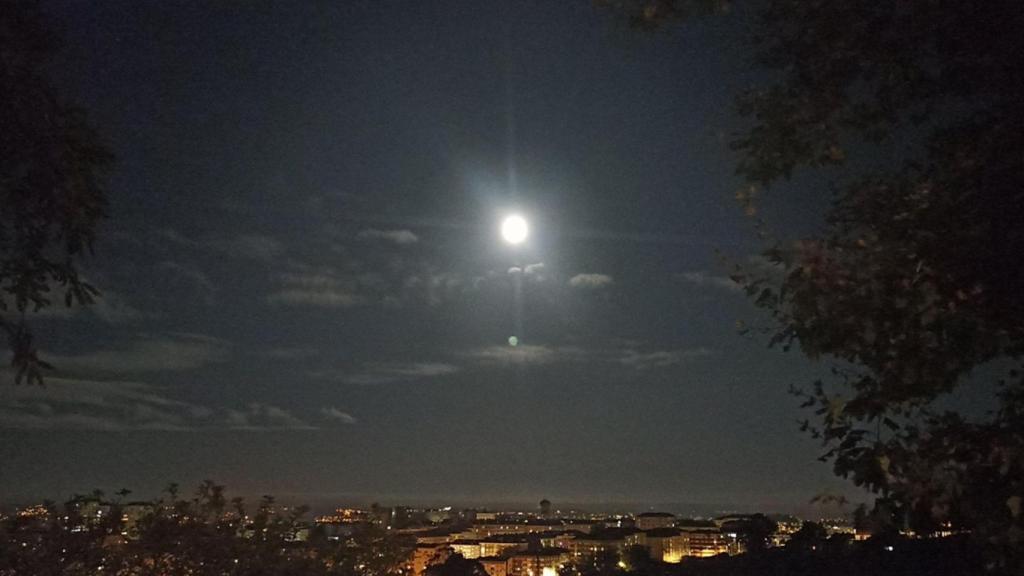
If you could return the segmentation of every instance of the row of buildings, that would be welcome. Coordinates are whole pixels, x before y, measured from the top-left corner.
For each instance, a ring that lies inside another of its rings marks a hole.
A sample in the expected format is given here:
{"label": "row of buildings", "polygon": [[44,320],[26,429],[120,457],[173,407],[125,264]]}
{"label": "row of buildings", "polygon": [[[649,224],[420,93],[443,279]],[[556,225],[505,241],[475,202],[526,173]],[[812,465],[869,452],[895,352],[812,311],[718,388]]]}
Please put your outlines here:
{"label": "row of buildings", "polygon": [[654,512],[628,517],[617,517],[601,519],[484,516],[482,521],[479,516],[471,523],[451,523],[438,526],[407,528],[397,532],[415,537],[416,545],[409,563],[409,571],[415,576],[421,576],[429,565],[443,562],[451,554],[459,554],[466,558],[479,561],[491,576],[551,576],[565,564],[586,562],[599,557],[624,559],[631,547],[640,547],[653,561],[677,563],[688,557],[707,557],[723,554],[735,554],[743,551],[738,536],[723,529],[729,519],[711,520],[681,520],[671,514]]}
{"label": "row of buildings", "polygon": [[[422,576],[429,566],[441,563],[454,554],[480,562],[490,576],[554,576],[562,566],[593,561],[624,561],[644,554],[654,562],[678,563],[689,557],[706,557],[743,552],[742,540],[735,527],[745,516],[725,516],[714,519],[684,519],[665,512],[650,512],[634,515],[601,516],[576,513],[554,514],[547,510],[541,513],[504,513],[446,508],[419,510],[404,507],[386,508],[375,505],[368,510],[342,508],[315,518],[312,524],[296,524],[290,539],[297,544],[307,539],[315,529],[319,538],[343,542],[366,528],[382,529],[407,541],[412,548],[403,572],[412,576]],[[87,529],[118,515],[120,536],[132,540],[140,521],[154,510],[152,503],[140,502],[112,505],[91,497],[79,497],[66,504],[62,524],[72,531]],[[800,528],[800,520],[779,522],[769,545],[783,545],[788,536]],[[23,509],[17,514],[25,520],[52,518],[52,508],[37,506]],[[844,527],[835,524],[829,531],[843,531]],[[246,517],[239,526],[246,526]]]}

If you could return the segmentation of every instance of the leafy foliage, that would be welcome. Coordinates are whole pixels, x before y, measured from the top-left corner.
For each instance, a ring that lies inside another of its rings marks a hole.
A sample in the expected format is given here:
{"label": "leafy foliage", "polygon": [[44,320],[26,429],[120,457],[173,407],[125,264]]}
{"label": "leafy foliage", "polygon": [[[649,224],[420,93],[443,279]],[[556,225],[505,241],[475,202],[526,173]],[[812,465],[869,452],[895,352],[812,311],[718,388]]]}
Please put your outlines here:
{"label": "leafy foliage", "polygon": [[982,422],[936,408],[936,401],[957,387],[992,385],[984,379],[993,364],[1019,364],[1024,345],[1024,270],[1018,256],[1024,252],[1024,235],[1018,223],[1024,215],[1024,152],[1022,12],[1016,2],[966,3],[937,0],[911,3],[772,2],[763,15],[762,63],[781,72],[779,83],[743,94],[739,110],[753,120],[753,127],[734,144],[743,155],[738,171],[754,184],[769,186],[801,167],[845,166],[848,153],[857,152],[863,160],[892,151],[894,140],[907,144],[895,157],[896,168],[877,167],[890,162],[865,161],[838,174],[854,174],[839,185],[822,234],[765,251],[765,258],[784,272],[781,280],[742,270],[738,276],[758,304],[772,311],[779,326],[772,343],[788,346],[797,342],[807,356],[834,358],[837,386],[822,382],[797,392],[818,418],[804,426],[823,441],[837,473],[877,493],[896,525],[930,533],[943,524],[972,529],[993,553],[993,565],[1008,568],[1021,566],[1021,514],[1013,505],[1022,495],[1022,381],[1014,369],[998,385],[998,407]]}
{"label": "leafy foliage", "polygon": [[728,522],[721,527],[724,531],[736,533],[748,554],[755,555],[763,554],[769,545],[769,539],[778,529],[777,523],[761,513],[757,513]]}
{"label": "leafy foliage", "polygon": [[[601,549],[592,555],[584,557],[575,562],[564,565],[558,572],[560,576],[625,576],[626,572],[620,564],[620,554],[613,549]],[[632,551],[631,559],[636,560],[636,551]]]}
{"label": "leafy foliage", "polygon": [[460,554],[450,554],[443,563],[435,564],[428,567],[424,572],[425,576],[488,576],[486,571],[483,566],[479,561],[465,558]]}
{"label": "leafy foliage", "polygon": [[815,522],[805,521],[799,530],[792,534],[789,540],[786,544],[786,549],[801,550],[815,550],[824,545],[828,538],[828,532],[823,526]]}
{"label": "leafy foliage", "polygon": [[[749,183],[737,196],[752,216],[762,190],[778,185],[800,170],[817,169],[832,177],[832,203],[822,232],[793,243],[778,241],[762,255],[768,267],[740,266],[736,275],[756,304],[773,313],[772,345],[799,346],[807,356],[832,360],[834,380],[794,389],[814,415],[803,427],[822,440],[836,473],[879,494],[877,518],[888,518],[894,527],[930,532],[943,525],[969,529],[990,553],[991,568],[1023,571],[1024,388],[1019,371],[1024,344],[1024,189],[1024,15],[1018,0],[995,0],[983,3],[942,0],[899,2],[804,0],[770,0],[761,5],[756,45],[759,64],[771,71],[764,83],[740,95],[737,108],[750,124],[732,143],[740,155],[738,171]],[[979,420],[939,407],[945,394],[966,388],[997,391],[995,410]],[[686,1],[652,0],[630,3],[649,27],[669,23],[693,4]],[[1002,378],[995,371],[1012,366]]]}
{"label": "leafy foliage", "polygon": [[[170,486],[163,499],[153,503],[113,504],[101,517],[92,512],[83,516],[83,503],[99,503],[98,494],[71,500],[62,514],[51,504],[46,518],[13,518],[0,527],[0,575],[97,574],[173,576],[198,574],[221,575],[306,575],[379,576],[397,574],[411,551],[408,543],[368,528],[339,543],[311,537],[304,541],[299,537],[306,508],[288,509],[277,506],[272,497],[264,497],[250,516],[240,497],[227,502],[223,487],[205,481],[191,499],[179,498],[177,485]],[[127,522],[131,507],[145,506],[148,511],[131,523]]]}
{"label": "leafy foliage", "polygon": [[60,99],[42,71],[58,46],[56,38],[45,28],[36,0],[5,1],[0,26],[0,323],[12,352],[17,382],[42,383],[41,369],[50,367],[39,359],[32,335],[25,322],[25,313],[53,306],[51,290],[56,287],[63,289],[63,305],[89,304],[99,292],[79,276],[76,263],[83,255],[92,251],[96,226],[105,215],[106,202],[100,174],[111,164],[112,157],[86,120],[84,111]]}

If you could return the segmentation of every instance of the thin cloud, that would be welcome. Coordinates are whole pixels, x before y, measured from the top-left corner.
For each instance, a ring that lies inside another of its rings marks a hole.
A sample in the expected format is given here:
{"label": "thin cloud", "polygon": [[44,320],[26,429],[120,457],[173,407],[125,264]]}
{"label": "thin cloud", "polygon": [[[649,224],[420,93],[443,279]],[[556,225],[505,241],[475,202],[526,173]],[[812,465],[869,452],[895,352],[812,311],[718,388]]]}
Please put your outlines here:
{"label": "thin cloud", "polygon": [[92,416],[80,414],[44,414],[18,411],[0,407],[0,428],[12,430],[86,430],[117,431],[127,429],[122,421],[113,418]]}
{"label": "thin cloud", "polygon": [[508,269],[508,276],[517,276],[521,275],[527,279],[536,282],[543,282],[547,279],[546,268],[543,262],[531,264],[522,267],[512,267]]}
{"label": "thin cloud", "polygon": [[318,348],[300,347],[281,347],[271,349],[266,353],[269,357],[282,360],[299,360],[312,358],[317,356],[320,352]]}
{"label": "thin cloud", "polygon": [[487,365],[516,363],[529,364],[546,364],[561,361],[569,361],[578,359],[585,354],[583,350],[573,347],[554,347],[542,345],[521,345],[516,346],[508,345],[497,345],[470,351],[464,355],[475,362]]}
{"label": "thin cloud", "polygon": [[259,234],[244,234],[229,238],[219,238],[199,240],[185,236],[172,229],[161,229],[156,234],[161,240],[200,251],[214,251],[231,257],[266,261],[270,261],[278,258],[284,254],[285,250],[281,242],[270,236]]}
{"label": "thin cloud", "polygon": [[164,228],[156,231],[154,235],[162,241],[194,249],[202,249],[205,245],[193,238],[184,235],[171,228]]}
{"label": "thin cloud", "polygon": [[326,288],[312,290],[308,289],[286,289],[270,294],[267,298],[267,302],[271,304],[280,304],[294,306],[304,306],[334,308],[348,308],[358,306],[364,303],[363,299],[358,295],[340,289]]}
{"label": "thin cloud", "polygon": [[690,271],[677,274],[673,277],[678,281],[697,286],[715,288],[737,293],[742,292],[743,287],[729,277],[713,275],[705,271]]}
{"label": "thin cloud", "polygon": [[187,288],[198,294],[205,304],[209,305],[213,303],[215,298],[216,287],[207,275],[195,266],[180,263],[175,261],[166,260],[154,266],[155,270],[166,276],[169,281],[182,284]]}
{"label": "thin cloud", "polygon": [[220,429],[249,430],[310,430],[316,428],[285,409],[270,404],[254,403],[240,409],[211,407],[178,400],[167,396],[168,389],[135,381],[108,381],[51,377],[44,386],[0,386],[0,429],[129,431],[154,431],[183,432]]}
{"label": "thin cloud", "polygon": [[34,314],[42,318],[73,319],[95,318],[107,324],[118,325],[133,323],[147,317],[147,315],[126,302],[124,298],[112,290],[103,290],[100,295],[95,298],[92,304],[84,306],[77,305],[70,307],[64,305],[63,301],[54,301],[49,307],[42,309]]}
{"label": "thin cloud", "polygon": [[451,364],[439,362],[422,362],[418,363],[373,364],[367,366],[362,370],[354,373],[336,372],[313,372],[312,376],[336,380],[347,384],[370,385],[376,385],[435,378],[450,375],[460,371],[459,367]]}
{"label": "thin cloud", "polygon": [[215,243],[215,247],[230,256],[266,261],[274,260],[284,253],[284,247],[279,241],[269,236],[254,234],[244,234],[228,240]]}
{"label": "thin cloud", "polygon": [[357,419],[350,414],[342,411],[332,406],[328,407],[322,408],[320,412],[326,419],[337,421],[344,424],[351,425],[358,423]]}
{"label": "thin cloud", "polygon": [[426,266],[421,270],[408,276],[403,279],[400,294],[392,303],[398,305],[413,303],[421,303],[431,307],[455,300],[472,288],[460,274],[435,270],[430,267]]}
{"label": "thin cloud", "polygon": [[604,287],[613,283],[613,279],[610,275],[591,273],[585,273],[573,276],[569,281],[569,285],[574,288],[585,289],[596,289]]}
{"label": "thin cloud", "polygon": [[47,386],[5,387],[0,390],[0,428],[19,429],[145,430],[185,431],[193,428],[198,415],[208,412],[208,408],[168,398],[159,388],[138,382],[116,382],[54,378],[47,378]]}
{"label": "thin cloud", "polygon": [[109,291],[102,292],[102,293],[88,309],[90,312],[102,321],[108,324],[115,325],[135,322],[145,317],[147,315],[128,304],[121,296]]}
{"label": "thin cloud", "polygon": [[267,296],[267,302],[271,304],[336,308],[347,308],[365,304],[365,299],[358,293],[358,283],[354,280],[342,277],[329,268],[305,272],[291,272],[280,275],[283,287]]}
{"label": "thin cloud", "polygon": [[528,265],[524,268],[524,273],[529,276],[530,275],[539,275],[543,273],[545,269],[545,264],[542,262]]}
{"label": "thin cloud", "polygon": [[127,346],[75,355],[44,355],[45,359],[56,366],[58,375],[80,373],[140,373],[190,370],[227,360],[230,355],[228,343],[222,340],[202,335],[179,333],[157,336],[143,336]]}
{"label": "thin cloud", "polygon": [[417,304],[436,306],[453,301],[473,288],[461,274],[438,270],[428,263],[411,260],[401,256],[396,256],[375,266],[371,264],[349,261],[350,270],[339,270],[330,266],[314,266],[297,262],[290,263],[293,270],[278,275],[279,287],[266,296],[267,303],[278,305],[336,308],[381,305],[393,308]]}
{"label": "thin cloud", "polygon": [[588,347],[573,346],[523,345],[498,345],[472,350],[461,355],[474,363],[484,366],[506,365],[511,364],[544,365],[559,363],[585,363],[593,365],[604,365],[609,368],[616,366],[623,366],[639,370],[670,367],[715,354],[712,350],[702,347],[685,349],[642,351],[637,349],[638,343],[629,343],[625,345]]}
{"label": "thin cloud", "polygon": [[253,403],[243,410],[229,409],[226,414],[226,422],[229,428],[237,430],[315,430],[316,428],[284,409],[273,405],[258,403]]}
{"label": "thin cloud", "polygon": [[627,350],[617,361],[622,364],[640,370],[671,367],[699,358],[707,357],[713,355],[713,351],[703,347],[675,350],[663,350],[647,352],[639,352],[635,350]]}
{"label": "thin cloud", "polygon": [[109,381],[74,379],[51,377],[46,379],[46,386],[38,386],[0,387],[0,403],[10,406],[19,403],[63,403],[87,406],[106,407],[118,402],[125,403],[147,403],[162,406],[170,406],[185,407],[187,403],[170,399],[161,394],[160,389],[148,384],[130,381]]}
{"label": "thin cloud", "polygon": [[372,240],[384,240],[399,245],[405,245],[414,244],[419,241],[419,237],[409,229],[395,229],[385,230],[372,228],[360,231],[357,235],[358,238]]}

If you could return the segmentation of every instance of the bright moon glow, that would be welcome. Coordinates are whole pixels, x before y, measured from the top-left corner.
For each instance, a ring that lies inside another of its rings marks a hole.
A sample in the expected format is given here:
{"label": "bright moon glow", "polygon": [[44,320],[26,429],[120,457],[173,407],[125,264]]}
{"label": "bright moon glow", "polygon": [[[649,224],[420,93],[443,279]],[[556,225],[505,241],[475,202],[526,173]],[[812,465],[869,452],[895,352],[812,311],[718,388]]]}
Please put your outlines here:
{"label": "bright moon glow", "polygon": [[501,233],[506,242],[513,244],[520,244],[525,240],[528,234],[528,225],[524,218],[518,215],[510,215],[502,222],[501,229]]}

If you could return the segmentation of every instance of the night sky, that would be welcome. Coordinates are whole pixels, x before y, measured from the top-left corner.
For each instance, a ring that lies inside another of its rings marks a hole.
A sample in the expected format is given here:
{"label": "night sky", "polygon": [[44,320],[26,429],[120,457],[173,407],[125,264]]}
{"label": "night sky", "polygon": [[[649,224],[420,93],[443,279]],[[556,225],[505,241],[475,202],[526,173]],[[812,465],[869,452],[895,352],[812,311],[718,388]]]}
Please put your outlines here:
{"label": "night sky", "polygon": [[[83,107],[119,159],[109,178],[111,213],[84,273],[105,295],[88,311],[53,310],[32,319],[45,356],[58,367],[44,388],[0,385],[0,494],[9,499],[58,498],[93,489],[128,487],[149,496],[173,480],[188,486],[209,477],[242,494],[270,494],[317,503],[535,502],[541,498],[585,504],[677,502],[775,510],[802,508],[816,493],[849,489],[818,461],[819,446],[797,430],[802,413],[786,387],[810,382],[823,368],[738,333],[736,323],[765,321],[731,281],[715,251],[745,263],[759,248],[751,222],[733,198],[740,185],[727,141],[739,126],[731,98],[751,82],[746,14],[735,13],[662,33],[638,33],[587,1],[429,2],[45,2],[66,40],[52,76]],[[791,236],[820,222],[822,192],[797,181],[766,203],[768,223]],[[516,211],[530,220],[531,236],[523,246],[506,245],[497,232],[502,218]]]}

